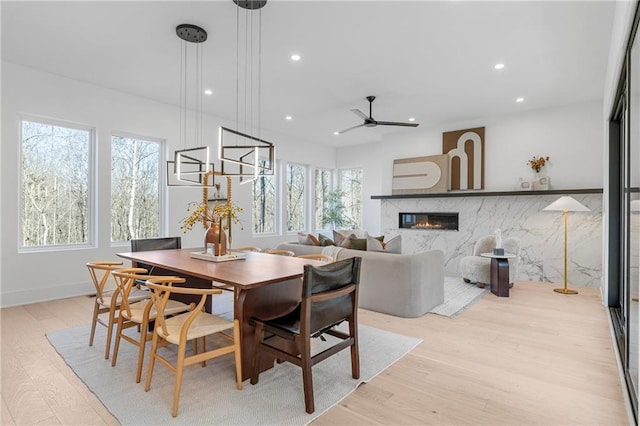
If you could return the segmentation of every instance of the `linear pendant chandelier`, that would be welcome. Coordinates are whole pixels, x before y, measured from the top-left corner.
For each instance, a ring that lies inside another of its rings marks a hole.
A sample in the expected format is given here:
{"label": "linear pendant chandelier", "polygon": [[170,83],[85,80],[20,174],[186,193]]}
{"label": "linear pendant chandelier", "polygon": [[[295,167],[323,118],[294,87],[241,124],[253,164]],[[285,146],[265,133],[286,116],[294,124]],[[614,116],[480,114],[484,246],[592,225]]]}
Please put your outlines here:
{"label": "linear pendant chandelier", "polygon": [[213,174],[214,165],[210,160],[210,148],[202,142],[203,137],[202,126],[202,84],[203,50],[202,45],[207,39],[207,32],[201,27],[190,24],[181,24],[176,27],[176,34],[181,41],[180,102],[180,143],[181,149],[176,150],[172,161],[167,161],[167,185],[189,187],[214,186],[213,178],[210,182],[205,177]]}
{"label": "linear pendant chandelier", "polygon": [[236,68],[237,72],[236,89],[236,130],[225,127],[219,127],[219,144],[218,157],[221,161],[221,174],[225,176],[238,176],[241,183],[251,182],[261,176],[274,174],[275,166],[275,145],[261,138],[261,10],[266,4],[267,0],[233,0],[237,7],[236,19],[237,27],[236,44],[237,54]]}

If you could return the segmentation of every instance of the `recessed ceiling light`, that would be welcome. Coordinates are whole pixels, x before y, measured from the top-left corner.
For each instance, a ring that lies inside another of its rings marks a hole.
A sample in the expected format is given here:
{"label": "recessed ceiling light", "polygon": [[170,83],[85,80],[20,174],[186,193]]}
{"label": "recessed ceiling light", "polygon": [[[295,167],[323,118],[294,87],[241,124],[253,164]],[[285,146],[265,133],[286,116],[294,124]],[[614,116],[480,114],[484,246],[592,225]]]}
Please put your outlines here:
{"label": "recessed ceiling light", "polygon": [[292,120],[292,116],[286,116],[285,119],[288,120]]}
{"label": "recessed ceiling light", "polygon": [[339,132],[338,131],[334,131],[333,134],[335,135],[339,135]]}
{"label": "recessed ceiling light", "polygon": [[291,56],[291,60],[295,61],[299,61],[301,58],[302,57],[298,54],[292,54]]}
{"label": "recessed ceiling light", "polygon": [[494,68],[497,70],[503,69],[505,65],[502,63],[496,63],[498,64],[494,65]]}
{"label": "recessed ceiling light", "polygon": [[212,95],[213,93],[214,92],[210,89],[207,89],[204,91],[205,95]]}
{"label": "recessed ceiling light", "polygon": [[524,98],[520,97],[516,99],[516,102],[520,103],[524,102]]}
{"label": "recessed ceiling light", "polygon": [[415,120],[415,118],[413,117],[411,117],[407,120],[410,122],[414,122]]}

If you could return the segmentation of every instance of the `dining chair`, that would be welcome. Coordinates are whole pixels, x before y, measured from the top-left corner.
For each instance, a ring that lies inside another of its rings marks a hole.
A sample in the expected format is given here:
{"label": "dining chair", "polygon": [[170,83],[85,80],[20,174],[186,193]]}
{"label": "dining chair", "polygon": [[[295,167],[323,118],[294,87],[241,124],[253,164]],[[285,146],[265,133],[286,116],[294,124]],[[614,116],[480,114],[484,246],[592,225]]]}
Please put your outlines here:
{"label": "dining chair", "polygon": [[291,257],[295,256],[295,253],[293,251],[287,250],[273,249],[269,249],[271,250],[267,250],[266,253],[271,254]]}
{"label": "dining chair", "polygon": [[[131,251],[135,252],[157,250],[181,249],[181,236],[175,237],[165,237],[141,239],[133,239],[130,241],[131,247]],[[147,269],[149,274],[152,274],[154,268],[152,265],[138,264],[135,267],[141,267]]]}
{"label": "dining chair", "polygon": [[[259,377],[260,354],[264,352],[273,356],[277,359],[293,363],[302,369],[303,383],[306,413],[313,413],[315,409],[313,391],[312,366],[348,347],[351,352],[351,361],[352,377],[357,380],[360,374],[357,321],[358,294],[361,263],[361,257],[355,257],[319,266],[304,265],[304,269],[301,301],[296,308],[287,314],[276,318],[267,318],[251,317],[249,323],[255,326],[255,346],[252,363],[251,385],[257,384]],[[338,342],[316,354],[311,356],[311,338],[320,337],[324,340],[324,333],[337,338]],[[348,321],[348,333],[333,328],[344,321]],[[287,350],[285,346],[279,345],[283,340],[295,342],[294,348]]]}
{"label": "dining chair", "polygon": [[240,247],[235,247],[231,249],[232,251],[247,252],[262,252],[262,249],[259,248],[254,246],[242,246]]}
{"label": "dining chair", "polygon": [[[121,338],[138,347],[138,357],[136,375],[136,383],[140,383],[146,344],[153,335],[148,332],[150,323],[156,319],[157,311],[150,298],[130,304],[127,299],[132,290],[136,288],[136,282],[143,281],[157,277],[146,275],[147,270],[140,268],[124,268],[112,272],[118,288],[123,297],[118,318],[112,361],[112,366],[116,366]],[[173,315],[191,310],[189,305],[175,300],[168,300],[163,315]],[[125,330],[134,326],[138,327],[140,337],[136,338],[123,332]]]}
{"label": "dining chair", "polygon": [[[105,349],[105,359],[109,359],[113,328],[116,323],[116,315],[119,311],[120,305],[122,301],[122,296],[117,286],[112,290],[106,289],[105,287],[112,272],[122,268],[123,262],[119,261],[95,261],[86,263],[87,267],[96,291],[90,336],[89,346],[93,346],[94,337],[97,323],[107,328],[107,335]],[[129,293],[128,302],[136,302],[144,299],[149,298],[149,292],[137,288]],[[106,322],[99,316],[102,314],[108,314],[108,318]]]}
{"label": "dining chair", "polygon": [[334,258],[328,255],[318,253],[316,254],[309,254],[299,255],[296,257],[302,258],[316,260],[318,260],[326,262],[333,262]]}
{"label": "dining chair", "polygon": [[[152,291],[152,300],[157,311],[146,380],[145,391],[149,391],[156,359],[168,367],[175,375],[172,416],[177,417],[178,407],[184,367],[198,363],[204,367],[207,360],[234,352],[237,389],[242,389],[242,383],[240,341],[240,329],[238,320],[229,321],[217,315],[206,313],[204,309],[207,296],[221,293],[220,289],[211,288],[205,289],[171,286],[185,282],[184,278],[172,277],[156,277],[148,280],[146,284]],[[198,304],[191,307],[191,311],[165,318],[166,309],[169,304],[169,297],[174,293],[200,295],[200,300]],[[157,352],[160,342],[177,345],[177,358],[175,364]],[[231,341],[231,344],[206,351],[205,336],[217,335]],[[186,356],[186,345],[191,340],[193,347],[193,355]],[[198,351],[198,340],[201,347]]]}

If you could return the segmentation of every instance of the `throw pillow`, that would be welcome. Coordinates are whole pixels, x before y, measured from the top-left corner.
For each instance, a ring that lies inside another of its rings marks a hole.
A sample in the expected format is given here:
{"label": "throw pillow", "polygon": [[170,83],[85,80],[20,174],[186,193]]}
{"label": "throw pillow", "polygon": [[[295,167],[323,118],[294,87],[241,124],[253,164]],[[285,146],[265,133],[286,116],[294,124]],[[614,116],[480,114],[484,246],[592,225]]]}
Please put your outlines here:
{"label": "throw pillow", "polygon": [[383,242],[376,238],[372,237],[368,237],[367,240],[366,250],[369,251],[384,251],[384,242]]}
{"label": "throw pillow", "polygon": [[367,249],[367,239],[363,238],[349,238],[350,244],[349,248],[351,249],[358,250],[363,250],[363,251]]}
{"label": "throw pillow", "polygon": [[342,229],[340,230],[334,230],[334,241],[335,239],[335,233],[338,233],[345,237],[347,237],[352,234],[357,238],[367,238],[369,233],[365,230],[364,230]]}
{"label": "throw pillow", "polygon": [[298,232],[297,237],[298,239],[298,243],[302,245],[312,245],[319,246],[320,244],[317,238],[313,235],[305,233],[299,232]]}
{"label": "throw pillow", "polygon": [[335,245],[341,247],[346,248],[350,248],[350,238],[355,238],[355,234],[349,234],[351,235],[344,236],[339,233],[335,231],[334,232],[334,237]]}
{"label": "throw pillow", "polygon": [[319,234],[318,238],[320,246],[334,246],[335,244],[333,240],[326,236],[322,234]]}
{"label": "throw pillow", "polygon": [[366,247],[367,251],[374,251],[392,253],[401,254],[401,235],[397,235],[386,243],[383,242],[376,238],[370,237],[367,238],[367,245]]}

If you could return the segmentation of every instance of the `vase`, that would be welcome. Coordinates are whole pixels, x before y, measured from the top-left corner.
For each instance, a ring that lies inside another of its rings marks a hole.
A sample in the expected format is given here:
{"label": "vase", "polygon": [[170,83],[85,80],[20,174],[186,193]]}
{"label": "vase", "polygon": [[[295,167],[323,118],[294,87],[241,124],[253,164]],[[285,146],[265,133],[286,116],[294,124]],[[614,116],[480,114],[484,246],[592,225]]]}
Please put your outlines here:
{"label": "vase", "polygon": [[[205,233],[204,240],[204,252],[213,254],[215,256],[221,256],[227,254],[227,240],[226,235],[224,229],[220,227],[220,223],[216,222],[211,223],[209,227]],[[211,251],[208,249],[211,247]]]}

